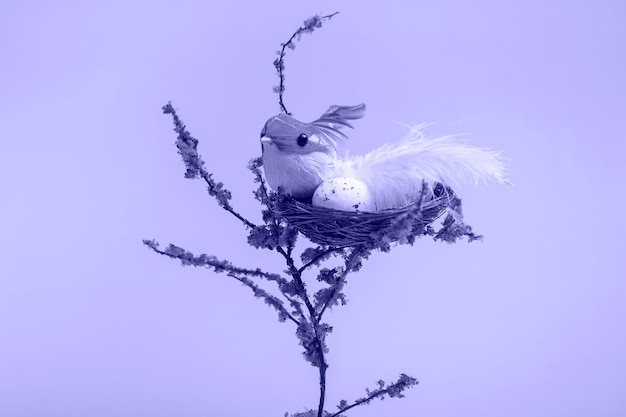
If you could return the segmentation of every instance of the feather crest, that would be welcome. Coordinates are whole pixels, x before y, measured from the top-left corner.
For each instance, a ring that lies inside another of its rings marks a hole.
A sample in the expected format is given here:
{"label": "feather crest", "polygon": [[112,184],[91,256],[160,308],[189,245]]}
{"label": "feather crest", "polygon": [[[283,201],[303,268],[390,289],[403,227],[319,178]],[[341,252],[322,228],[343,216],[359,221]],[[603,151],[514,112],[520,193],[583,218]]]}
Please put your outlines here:
{"label": "feather crest", "polygon": [[366,107],[364,103],[361,104],[353,106],[341,106],[333,105],[319,118],[309,124],[317,129],[316,130],[332,143],[335,148],[338,142],[342,142],[349,137],[339,129],[346,127],[350,128],[354,128],[347,120],[355,120],[364,117]]}

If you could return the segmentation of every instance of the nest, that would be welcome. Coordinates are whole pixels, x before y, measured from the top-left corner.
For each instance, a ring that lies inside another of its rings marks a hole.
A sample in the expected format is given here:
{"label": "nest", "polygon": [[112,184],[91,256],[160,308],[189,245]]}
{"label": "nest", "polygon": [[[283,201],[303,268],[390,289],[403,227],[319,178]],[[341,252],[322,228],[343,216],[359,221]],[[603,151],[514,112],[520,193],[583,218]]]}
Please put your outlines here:
{"label": "nest", "polygon": [[313,242],[321,245],[338,246],[353,246],[365,244],[375,244],[382,235],[391,236],[392,241],[399,239],[392,234],[388,235],[384,232],[393,228],[397,221],[406,215],[413,214],[411,218],[412,234],[426,234],[426,227],[432,223],[441,216],[456,198],[455,193],[451,188],[438,183],[432,191],[422,192],[422,198],[414,203],[402,208],[387,209],[375,212],[358,212],[344,211],[315,206],[307,202],[299,201],[289,197],[280,200],[277,207],[279,214],[291,225]]}

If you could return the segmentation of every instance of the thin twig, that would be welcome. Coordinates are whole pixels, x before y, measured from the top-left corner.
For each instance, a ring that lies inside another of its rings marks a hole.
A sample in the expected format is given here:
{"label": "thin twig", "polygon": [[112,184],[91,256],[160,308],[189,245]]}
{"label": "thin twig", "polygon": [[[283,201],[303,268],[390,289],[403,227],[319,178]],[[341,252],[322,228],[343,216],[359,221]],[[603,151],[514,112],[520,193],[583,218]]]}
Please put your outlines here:
{"label": "thin twig", "polygon": [[[221,260],[213,256],[205,255],[196,256],[180,247],[171,244],[164,250],[160,249],[158,243],[153,240],[144,240],[143,243],[157,253],[171,258],[180,260],[183,265],[190,265],[198,267],[207,267],[211,268],[218,273],[223,273],[237,280],[250,288],[256,296],[264,299],[266,303],[274,307],[281,314],[292,321],[297,325],[301,324],[283,305],[282,301],[256,285],[249,277],[258,277],[277,283],[279,287],[287,281],[278,274],[263,271],[259,268],[255,269],[242,268],[234,265],[230,261]],[[288,300],[293,307],[293,301],[288,298]]]}
{"label": "thin twig", "polygon": [[402,391],[418,384],[417,380],[404,374],[402,374],[398,381],[389,385],[383,389],[384,384],[383,380],[379,382],[381,387],[371,392],[367,397],[356,400],[354,403],[348,406],[341,407],[339,411],[327,417],[337,417],[348,410],[360,405],[368,403],[375,398],[387,395],[391,397],[397,397],[402,398],[403,396]]}
{"label": "thin twig", "polygon": [[333,290],[330,297],[329,296],[322,308],[318,314],[316,320],[319,323],[321,320],[324,313],[327,308],[332,300],[333,300],[335,295],[338,290],[338,284],[343,281],[345,280],[345,278],[350,271],[345,269],[340,278],[340,279],[335,282],[332,286]]}
{"label": "thin twig", "polygon": [[300,268],[297,271],[301,273],[309,267],[313,265],[321,259],[325,257],[334,252],[338,252],[341,251],[346,248],[350,246],[349,245],[345,246],[330,247],[325,251],[314,257],[313,259],[306,263]]}
{"label": "thin twig", "polygon": [[336,12],[329,15],[321,16],[316,15],[311,18],[306,20],[303,25],[295,32],[292,35],[287,42],[281,44],[281,50],[278,58],[274,61],[274,65],[277,70],[279,77],[279,86],[275,87],[275,91],[279,93],[279,104],[283,112],[288,115],[292,114],[286,109],[283,98],[283,94],[285,90],[284,61],[286,53],[286,48],[295,48],[294,39],[299,38],[304,33],[311,32],[322,25],[322,20],[326,19],[330,19],[340,12]]}
{"label": "thin twig", "polygon": [[186,169],[185,177],[189,179],[200,177],[204,179],[208,186],[209,194],[215,198],[220,206],[237,218],[246,226],[254,229],[256,225],[245,218],[233,209],[229,201],[231,197],[230,191],[224,189],[222,182],[216,182],[204,167],[204,162],[197,150],[198,140],[192,136],[178,115],[175,109],[170,102],[161,108],[165,114],[171,114],[174,125],[174,130],[178,135],[176,141],[176,145],[185,165]]}
{"label": "thin twig", "polygon": [[[221,205],[222,208],[227,211],[238,219],[246,226],[251,229],[255,228],[256,226],[255,224],[245,218],[237,212],[229,205]],[[213,181],[211,182],[210,175],[206,170],[202,170],[201,175],[211,190],[215,192],[215,187]]]}

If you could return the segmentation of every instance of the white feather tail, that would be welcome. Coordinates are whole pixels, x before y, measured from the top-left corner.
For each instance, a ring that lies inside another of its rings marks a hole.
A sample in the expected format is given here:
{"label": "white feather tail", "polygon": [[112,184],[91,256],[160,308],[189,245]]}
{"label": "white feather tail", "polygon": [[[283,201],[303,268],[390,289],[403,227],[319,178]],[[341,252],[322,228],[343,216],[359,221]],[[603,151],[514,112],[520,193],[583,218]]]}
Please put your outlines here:
{"label": "white feather tail", "polygon": [[500,156],[500,152],[471,146],[468,142],[451,136],[430,139],[423,135],[423,125],[412,127],[409,133],[403,140],[396,143],[384,145],[363,156],[354,157],[335,163],[335,175],[354,177],[366,182],[375,198],[378,210],[395,207],[402,207],[412,203],[419,199],[423,181],[429,184],[440,182],[450,185],[465,183],[495,182],[501,184],[511,184],[505,179],[506,167]]}

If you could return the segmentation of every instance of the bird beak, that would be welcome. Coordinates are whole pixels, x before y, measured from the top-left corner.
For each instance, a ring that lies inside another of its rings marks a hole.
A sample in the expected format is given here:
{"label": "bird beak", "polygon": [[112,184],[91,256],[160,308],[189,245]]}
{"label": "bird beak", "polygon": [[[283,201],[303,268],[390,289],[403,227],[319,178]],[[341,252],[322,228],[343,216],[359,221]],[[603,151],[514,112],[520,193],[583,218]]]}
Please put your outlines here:
{"label": "bird beak", "polygon": [[273,143],[272,139],[270,137],[264,136],[260,138],[260,140],[262,144],[266,144],[269,145]]}

